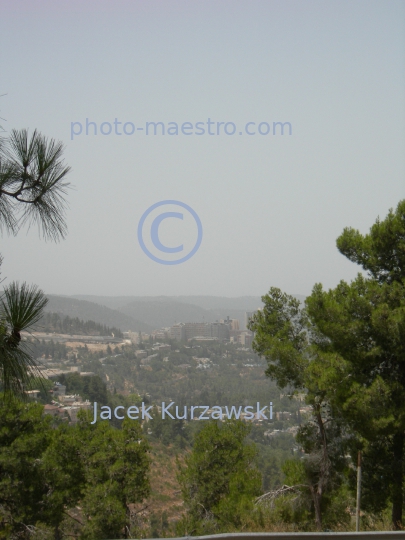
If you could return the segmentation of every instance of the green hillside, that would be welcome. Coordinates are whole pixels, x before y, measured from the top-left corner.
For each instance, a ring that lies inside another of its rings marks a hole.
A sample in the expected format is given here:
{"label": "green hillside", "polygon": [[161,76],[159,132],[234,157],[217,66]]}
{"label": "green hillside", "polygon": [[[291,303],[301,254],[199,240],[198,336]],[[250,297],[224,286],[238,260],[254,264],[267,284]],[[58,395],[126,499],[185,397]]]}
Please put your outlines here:
{"label": "green hillside", "polygon": [[150,332],[155,328],[135,319],[129,315],[96,303],[84,300],[80,300],[70,297],[51,295],[47,295],[49,301],[45,309],[48,312],[57,313],[61,315],[80,319],[86,321],[90,320],[105,326],[118,328],[122,331],[135,331]]}

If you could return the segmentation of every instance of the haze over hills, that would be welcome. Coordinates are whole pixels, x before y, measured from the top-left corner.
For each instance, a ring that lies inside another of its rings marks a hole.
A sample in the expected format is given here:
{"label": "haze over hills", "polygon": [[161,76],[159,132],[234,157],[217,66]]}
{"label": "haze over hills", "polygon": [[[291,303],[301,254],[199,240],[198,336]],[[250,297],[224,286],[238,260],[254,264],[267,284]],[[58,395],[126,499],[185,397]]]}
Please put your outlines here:
{"label": "haze over hills", "polygon": [[114,309],[155,328],[167,327],[179,322],[212,322],[228,317],[238,319],[240,323],[240,327],[244,329],[245,311],[253,311],[262,305],[260,297],[248,297],[232,298],[208,296],[181,296],[171,297],[167,296],[149,297],[141,297],[131,296],[127,297],[79,296],[75,298],[84,298]]}
{"label": "haze over hills", "polygon": [[[239,320],[241,329],[245,329],[245,311],[256,311],[262,305],[261,298],[257,296],[234,297],[236,298],[208,296],[161,296],[155,297],[121,296],[113,297],[107,296],[85,295],[64,296],[48,295],[49,301],[46,310],[86,320],[90,320],[110,326],[115,326],[123,331],[140,331],[148,333],[155,329],[167,327],[179,322],[212,322],[228,317]],[[305,296],[295,295],[300,301],[304,300]]]}
{"label": "haze over hills", "polygon": [[72,295],[72,298],[94,302],[114,309],[118,309],[127,305],[133,302],[172,302],[195,305],[207,310],[214,309],[227,309],[231,308],[240,310],[251,311],[262,305],[261,296],[226,297],[193,295],[189,296],[109,296],[87,295]]}
{"label": "haze over hills", "polygon": [[133,330],[134,331],[140,331],[148,333],[155,329],[141,321],[136,320],[126,314],[97,303],[84,300],[79,300],[75,298],[71,297],[52,295],[46,295],[49,300],[44,311],[53,312],[71,317],[76,317],[85,321],[90,320],[111,327],[116,327],[123,331]]}
{"label": "haze over hills", "polygon": [[212,322],[228,317],[240,320],[240,325],[244,323],[245,310],[238,310],[225,308],[221,310],[204,309],[195,305],[172,301],[133,301],[117,310],[136,319],[142,319],[146,324],[153,325],[157,328],[171,326],[177,322]]}

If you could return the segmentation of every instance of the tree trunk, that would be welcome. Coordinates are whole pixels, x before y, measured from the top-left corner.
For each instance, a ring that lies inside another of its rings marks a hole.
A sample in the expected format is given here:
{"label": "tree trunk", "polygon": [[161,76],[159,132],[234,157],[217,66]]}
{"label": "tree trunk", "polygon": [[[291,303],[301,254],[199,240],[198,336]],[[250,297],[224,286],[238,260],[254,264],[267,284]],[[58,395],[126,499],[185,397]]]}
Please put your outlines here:
{"label": "tree trunk", "polygon": [[322,452],[322,456],[320,461],[319,478],[316,489],[311,489],[313,497],[315,514],[315,523],[318,531],[322,531],[322,522],[321,503],[323,494],[329,483],[330,469],[330,462],[328,454],[328,447],[326,433],[324,424],[321,413],[321,402],[320,402],[313,406],[314,410],[314,414],[317,422],[321,441]]}
{"label": "tree trunk", "polygon": [[404,432],[400,432],[395,434],[393,440],[393,451],[392,474],[393,485],[392,490],[392,524],[395,531],[401,529],[402,523],[403,489],[403,474],[404,442]]}
{"label": "tree trunk", "polygon": [[312,497],[313,498],[315,514],[315,523],[317,531],[322,531],[322,522],[321,505],[320,507],[321,501],[321,496],[318,492],[315,486],[311,486],[310,488]]}

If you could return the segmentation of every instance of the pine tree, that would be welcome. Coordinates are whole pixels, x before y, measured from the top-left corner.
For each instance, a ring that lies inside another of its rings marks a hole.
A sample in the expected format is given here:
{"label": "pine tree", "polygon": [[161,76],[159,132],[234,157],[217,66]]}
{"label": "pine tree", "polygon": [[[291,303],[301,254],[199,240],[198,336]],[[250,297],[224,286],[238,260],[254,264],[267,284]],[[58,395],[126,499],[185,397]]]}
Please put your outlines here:
{"label": "pine tree", "polygon": [[257,452],[254,445],[245,441],[249,431],[249,426],[241,421],[228,421],[222,424],[213,421],[206,424],[195,437],[192,452],[185,458],[185,466],[179,466],[179,479],[183,497],[188,512],[179,526],[179,532],[187,535],[208,533],[226,530],[229,525],[240,526],[241,512],[252,510],[254,498],[261,493],[261,476],[256,466],[256,458]]}
{"label": "pine tree", "polygon": [[[324,372],[318,374],[323,386],[335,389],[333,399],[348,421],[364,439],[365,450],[374,461],[374,469],[380,468],[379,457],[385,460],[388,453],[391,471],[388,477],[384,466],[385,489],[379,490],[380,496],[386,495],[389,486],[392,505],[392,521],[394,528],[400,528],[402,521],[403,493],[405,458],[404,451],[405,439],[405,200],[399,203],[395,212],[391,210],[384,221],[377,220],[366,236],[351,228],[346,228],[337,241],[338,248],[347,257],[368,272],[369,278],[360,275],[349,284],[342,281],[335,289],[325,292],[321,285],[316,285],[307,301],[309,313],[313,321],[328,339],[325,343],[325,357]],[[376,446],[384,439],[385,452],[375,452]]]}
{"label": "pine tree", "polygon": [[[62,163],[63,144],[49,140],[35,130],[30,138],[26,130],[13,130],[8,139],[0,139],[0,230],[14,234],[25,224],[37,224],[44,237],[57,241],[66,235],[66,224],[64,219],[65,195],[69,184],[64,179],[70,169]],[[28,330],[39,321],[47,301],[42,291],[36,287],[25,284],[12,283],[5,288],[0,300],[0,378],[4,390],[22,396],[31,373],[36,371],[36,365],[27,347],[21,339],[21,332]]]}

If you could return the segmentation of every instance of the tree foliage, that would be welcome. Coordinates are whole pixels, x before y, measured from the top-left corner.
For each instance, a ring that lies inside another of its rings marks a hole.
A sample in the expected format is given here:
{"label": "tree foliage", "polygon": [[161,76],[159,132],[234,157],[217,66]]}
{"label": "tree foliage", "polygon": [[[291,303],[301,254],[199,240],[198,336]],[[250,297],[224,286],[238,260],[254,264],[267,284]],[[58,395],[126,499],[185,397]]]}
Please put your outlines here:
{"label": "tree foliage", "polygon": [[[385,220],[377,220],[366,236],[353,229],[345,229],[337,241],[338,249],[351,260],[361,265],[370,277],[366,278],[360,274],[349,284],[343,281],[333,290],[324,291],[320,284],[316,285],[307,301],[309,315],[320,330],[328,339],[324,348],[333,369],[323,375],[323,384],[332,386],[335,390],[331,397],[350,425],[363,437],[366,453],[373,457],[374,467],[382,467],[378,457],[390,456],[390,475],[384,474],[385,487],[390,486],[389,495],[392,505],[392,520],[394,528],[401,527],[402,517],[404,473],[405,415],[404,403],[405,399],[405,201],[400,201],[395,212],[391,210]],[[376,453],[375,449],[383,439],[386,452]],[[380,496],[388,494],[387,489],[380,490]]]}
{"label": "tree foliage", "polygon": [[32,357],[29,347],[22,339],[21,332],[30,330],[39,320],[47,300],[42,291],[34,286],[29,286],[23,282],[22,286],[14,282],[4,289],[4,294],[0,297],[0,378],[5,392],[22,395],[29,383],[30,377],[37,374],[36,364]]}
{"label": "tree foliage", "polygon": [[[130,505],[142,501],[149,495],[149,447],[143,436],[139,422],[124,421],[121,430],[114,429],[108,422],[100,422],[92,426],[85,413],[76,425],[52,425],[50,416],[43,417],[43,406],[36,404],[25,404],[15,399],[0,406],[0,538],[28,538],[30,534],[41,526],[52,530],[55,539],[61,539],[67,527],[71,532],[74,522],[79,538],[89,540],[104,538],[126,538],[131,527]],[[82,509],[78,516],[76,508],[79,504]]]}
{"label": "tree foliage", "polygon": [[185,534],[198,534],[226,530],[226,526],[237,525],[243,513],[253,508],[253,499],[261,493],[261,476],[256,466],[256,450],[254,444],[246,443],[245,439],[249,431],[249,426],[241,421],[228,421],[221,424],[213,421],[206,424],[195,437],[192,452],[185,458],[185,466],[180,466],[179,480],[187,510],[187,515],[178,528]]}
{"label": "tree foliage", "polygon": [[[66,225],[64,217],[66,192],[69,184],[64,180],[70,168],[63,164],[63,144],[52,139],[48,139],[36,131],[29,137],[27,130],[12,130],[8,139],[0,138],[0,230],[14,234],[25,224],[37,224],[45,239],[58,240],[66,235]],[[36,287],[14,282],[7,286],[0,298],[0,377],[5,391],[24,396],[24,388],[35,365],[29,350],[21,341],[21,332],[30,330],[40,318],[47,301],[42,291]]]}
{"label": "tree foliage", "polygon": [[[405,402],[405,201],[400,201],[395,212],[391,210],[385,220],[378,219],[366,235],[347,227],[337,241],[338,249],[352,261],[361,265],[367,276],[359,274],[351,283],[341,282],[333,289],[325,291],[321,284],[316,284],[304,307],[277,289],[273,289],[263,298],[264,308],[253,317],[250,327],[255,332],[254,349],[268,360],[267,375],[276,379],[280,387],[289,385],[293,390],[305,389],[307,402],[313,407],[313,422],[299,429],[298,438],[307,455],[306,464],[313,468],[309,485],[314,485],[320,496],[331,488],[336,489],[336,471],[344,470],[343,453],[348,446],[354,456],[361,447],[364,453],[364,501],[371,510],[381,510],[391,501],[393,528],[401,528],[404,484]],[[339,452],[332,449],[337,440],[341,443]],[[323,503],[319,500],[319,514]],[[318,528],[321,520],[317,516]]]}
{"label": "tree foliage", "polygon": [[23,224],[38,224],[45,238],[56,240],[65,236],[67,231],[64,215],[66,201],[65,197],[69,184],[64,180],[70,168],[63,163],[63,144],[52,139],[48,139],[35,130],[30,138],[27,130],[12,130],[9,138],[0,140],[0,226],[8,232],[15,234]]}
{"label": "tree foliage", "polygon": [[57,313],[49,312],[45,312],[38,327],[38,330],[44,332],[54,332],[64,334],[86,335],[93,336],[110,336],[114,333],[114,337],[123,338],[123,333],[117,327],[110,327],[103,324],[97,323],[92,320],[87,320],[85,321],[76,317],[71,317]]}
{"label": "tree foliage", "polygon": [[312,323],[304,306],[295,298],[282,292],[276,288],[271,288],[268,294],[261,298],[265,306],[250,319],[249,328],[256,333],[252,346],[256,352],[267,360],[268,364],[266,375],[275,380],[281,389],[288,387],[291,395],[304,390],[306,402],[312,407],[312,418],[299,427],[297,439],[305,453],[303,467],[305,480],[299,481],[299,488],[311,495],[317,529],[322,530],[322,514],[327,504],[325,497],[334,488],[340,486],[343,480],[342,473],[346,465],[344,455],[348,437],[341,424],[332,413],[331,405],[328,395],[329,388],[320,384],[319,373],[325,369],[324,357],[321,347],[325,341],[324,337]]}

